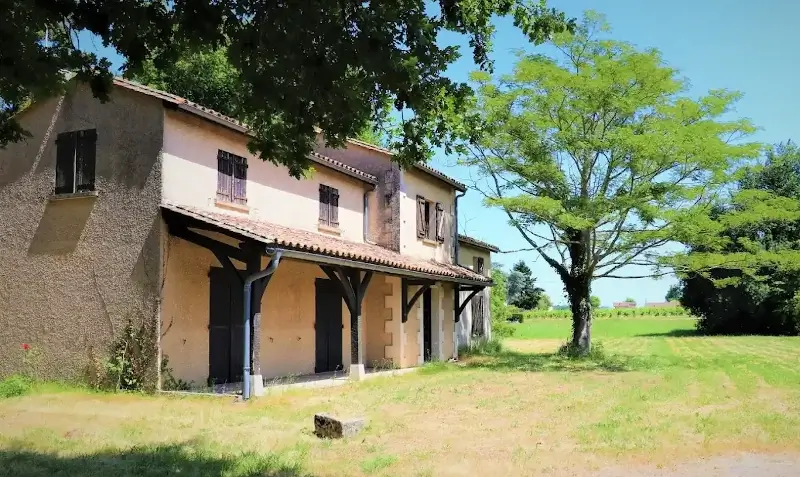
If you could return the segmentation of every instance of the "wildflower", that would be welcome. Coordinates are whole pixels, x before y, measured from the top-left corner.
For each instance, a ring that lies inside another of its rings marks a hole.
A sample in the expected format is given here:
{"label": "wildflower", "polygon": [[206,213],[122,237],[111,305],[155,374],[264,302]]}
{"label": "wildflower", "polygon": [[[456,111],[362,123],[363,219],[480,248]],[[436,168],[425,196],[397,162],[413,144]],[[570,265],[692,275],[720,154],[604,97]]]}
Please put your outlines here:
{"label": "wildflower", "polygon": [[24,343],[21,346],[21,348],[25,351],[29,351],[31,348],[30,344]]}

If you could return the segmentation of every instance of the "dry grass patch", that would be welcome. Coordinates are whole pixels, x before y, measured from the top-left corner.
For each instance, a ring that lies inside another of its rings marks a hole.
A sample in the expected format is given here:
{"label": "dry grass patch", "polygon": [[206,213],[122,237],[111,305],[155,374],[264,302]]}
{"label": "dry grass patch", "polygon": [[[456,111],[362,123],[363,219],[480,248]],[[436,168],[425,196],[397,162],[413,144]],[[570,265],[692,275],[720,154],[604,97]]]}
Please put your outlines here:
{"label": "dry grass patch", "polygon": [[[735,451],[800,451],[800,370],[787,371],[788,361],[800,362],[800,340],[791,338],[706,338],[661,336],[605,339],[606,356],[590,361],[569,360],[554,354],[562,340],[513,341],[503,354],[473,358],[451,365],[435,364],[417,373],[331,388],[288,391],[244,404],[234,404],[230,398],[90,394],[83,392],[34,395],[0,401],[0,473],[26,477],[68,475],[129,477],[134,475],[305,476],[535,475],[571,471],[582,475],[617,462],[664,463]],[[312,415],[317,412],[368,417],[368,428],[355,439],[323,442],[312,435]]]}

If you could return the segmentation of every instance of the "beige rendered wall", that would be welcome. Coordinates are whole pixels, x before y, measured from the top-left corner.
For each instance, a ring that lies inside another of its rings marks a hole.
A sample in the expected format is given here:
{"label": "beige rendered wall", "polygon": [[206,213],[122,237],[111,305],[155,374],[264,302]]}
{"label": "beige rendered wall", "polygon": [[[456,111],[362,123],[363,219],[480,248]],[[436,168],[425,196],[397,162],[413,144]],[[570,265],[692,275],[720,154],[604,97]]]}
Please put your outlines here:
{"label": "beige rendered wall", "polygon": [[387,357],[386,352],[386,347],[391,344],[391,335],[385,330],[385,322],[392,319],[392,309],[387,306],[387,299],[394,293],[392,284],[387,282],[388,276],[381,274],[374,274],[364,299],[362,314],[364,329],[365,364],[370,367],[385,366]]}
{"label": "beige rendered wall", "polygon": [[[485,274],[491,277],[491,255],[489,251],[461,242],[459,245],[459,264],[470,269],[474,269],[474,257],[484,257],[484,262]],[[472,330],[472,323],[473,321],[471,304],[467,304],[462,313],[456,328],[456,340],[459,346],[463,346],[470,343]],[[491,317],[489,308],[491,288],[488,287],[481,292],[485,298],[487,308],[486,319],[484,326],[487,331],[487,337],[491,337]],[[463,300],[469,295],[469,292],[460,292],[460,299]]]}
{"label": "beige rendered wall", "polygon": [[[455,193],[451,187],[426,175],[414,169],[403,170],[400,194],[400,214],[401,218],[400,237],[401,254],[434,260],[444,263],[452,263],[453,227],[453,208]],[[416,233],[417,209],[417,196],[422,196],[429,201],[442,203],[445,216],[444,233],[444,243],[420,239]]]}
{"label": "beige rendered wall", "polygon": [[[83,377],[89,363],[89,348],[104,358],[114,335],[118,335],[128,320],[155,325],[157,317],[156,298],[159,292],[161,223],[159,215],[163,108],[159,100],[121,89],[112,92],[111,101],[104,104],[94,98],[86,86],[71,84],[65,97],[41,101],[19,116],[22,125],[32,136],[0,151],[0,318],[0,377],[21,370],[21,343],[28,343],[40,353],[36,368],[41,378],[70,379]],[[93,128],[97,131],[96,168],[96,196],[65,200],[54,200],[56,152],[55,140],[58,133]]]}
{"label": "beige rendered wall", "polygon": [[[208,376],[209,268],[221,266],[210,251],[175,237],[170,237],[166,255],[167,262],[162,307],[162,348],[175,377],[200,384],[205,383]],[[315,357],[315,279],[326,277],[316,264],[290,260],[282,260],[266,291],[262,304],[261,341],[261,360],[262,374],[266,378],[314,373]],[[362,318],[363,344],[367,361],[382,358],[388,337],[382,332],[383,319],[387,312],[385,308],[385,294],[388,290],[384,275],[376,275],[371,283],[365,300]],[[348,369],[350,358],[350,314],[342,300],[342,344],[344,371]],[[234,262],[239,268],[244,265]]]}
{"label": "beige rendered wall", "polygon": [[291,227],[315,232],[319,231],[319,184],[326,184],[339,190],[339,217],[341,237],[354,242],[363,242],[363,193],[372,187],[340,173],[317,165],[310,177],[299,180],[289,176],[287,168],[259,159],[247,150],[247,136],[180,111],[165,111],[163,194],[165,199],[174,203],[225,213],[239,215],[244,213],[215,205],[217,185],[217,154],[220,149],[247,158],[248,166],[247,196],[249,212],[243,212],[253,218]]}

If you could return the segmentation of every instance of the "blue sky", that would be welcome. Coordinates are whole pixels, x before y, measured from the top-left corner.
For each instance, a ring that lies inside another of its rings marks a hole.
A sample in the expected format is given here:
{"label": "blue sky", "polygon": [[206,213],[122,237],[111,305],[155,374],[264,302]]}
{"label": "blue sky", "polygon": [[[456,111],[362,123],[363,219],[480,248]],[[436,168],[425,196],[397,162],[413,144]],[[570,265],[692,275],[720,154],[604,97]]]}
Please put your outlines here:
{"label": "blue sky", "polygon": [[[767,144],[800,137],[797,133],[800,87],[795,86],[800,70],[800,30],[794,26],[800,14],[800,3],[777,0],[758,2],[711,0],[636,1],[632,0],[551,0],[550,5],[566,12],[568,16],[580,18],[584,10],[591,9],[604,13],[613,30],[613,38],[631,42],[643,48],[655,47],[662,51],[665,60],[691,81],[690,95],[697,96],[710,89],[723,88],[741,91],[746,95],[737,105],[737,115],[752,119],[761,129],[754,139]],[[459,202],[460,231],[494,244],[507,251],[528,246],[499,212],[482,206],[479,194],[471,192]],[[600,296],[603,306],[632,296],[640,303],[647,301],[661,301],[674,278],[627,280],[599,279],[593,286],[593,294]],[[509,21],[501,19],[498,23],[493,56],[497,73],[508,72],[514,64],[512,49],[525,48],[547,54],[548,46],[531,47]],[[561,283],[552,270],[532,251],[512,254],[497,254],[493,259],[508,266],[521,258],[529,263],[540,286],[544,288],[555,304],[564,303]],[[463,57],[448,70],[448,76],[463,82],[474,68],[469,50],[463,47]],[[455,160],[439,153],[431,164],[456,178],[469,179],[469,172],[453,164]],[[120,66],[119,56],[83,34],[81,47],[110,58],[116,67]],[[443,40],[464,43],[454,36]]]}

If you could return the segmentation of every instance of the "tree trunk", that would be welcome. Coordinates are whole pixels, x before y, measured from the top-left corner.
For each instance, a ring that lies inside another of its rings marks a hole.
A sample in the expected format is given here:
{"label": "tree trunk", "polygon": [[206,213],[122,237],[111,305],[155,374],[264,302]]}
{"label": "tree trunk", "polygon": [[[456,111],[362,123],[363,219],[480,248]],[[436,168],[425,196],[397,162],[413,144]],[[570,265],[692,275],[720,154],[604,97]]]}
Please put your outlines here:
{"label": "tree trunk", "polygon": [[570,302],[572,315],[572,339],[571,344],[573,349],[581,355],[585,355],[589,353],[591,349],[591,331],[592,309],[590,299],[591,287],[591,283],[590,279],[579,277],[572,280],[566,287]]}

